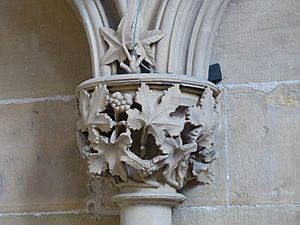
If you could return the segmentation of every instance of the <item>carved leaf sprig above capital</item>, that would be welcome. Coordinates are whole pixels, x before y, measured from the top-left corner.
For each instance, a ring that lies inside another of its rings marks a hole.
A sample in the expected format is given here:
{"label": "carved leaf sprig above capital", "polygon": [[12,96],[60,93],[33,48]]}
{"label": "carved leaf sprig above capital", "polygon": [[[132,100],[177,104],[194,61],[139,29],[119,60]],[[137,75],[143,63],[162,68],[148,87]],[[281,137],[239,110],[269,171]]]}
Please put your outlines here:
{"label": "carved leaf sprig above capital", "polygon": [[[99,28],[111,29],[116,28],[118,24],[122,24],[121,19],[130,14],[129,21],[140,13],[138,20],[139,25],[143,19],[143,25],[139,27],[146,30],[162,31],[167,35],[157,43],[150,55],[149,47],[141,50],[146,50],[148,56],[152,55],[156,60],[156,70],[162,73],[177,74],[185,74],[198,77],[206,80],[208,76],[210,57],[218,28],[223,14],[228,4],[229,0],[212,0],[208,1],[198,0],[174,0],[170,1],[166,0],[112,0],[108,1],[92,0],[68,0],[76,9],[85,28],[90,45],[91,55],[93,67],[93,76],[96,77],[119,74],[118,66],[114,63],[106,65],[107,50],[111,48],[105,40],[104,36],[99,33]],[[128,73],[129,69],[126,66],[122,65]],[[153,61],[149,56],[147,60],[153,63]],[[133,63],[130,69],[130,71],[134,71]],[[130,28],[127,32],[131,31]]]}
{"label": "carved leaf sprig above capital", "polygon": [[136,92],[128,91],[112,91],[104,84],[100,84],[92,90],[81,89],[78,94],[79,100],[79,130],[78,135],[79,145],[82,153],[88,160],[89,172],[97,177],[110,177],[117,186],[157,187],[166,183],[178,190],[191,180],[197,179],[199,174],[208,170],[209,165],[215,158],[214,142],[213,135],[218,119],[217,102],[214,97],[213,92],[210,88],[206,88],[199,97],[198,104],[190,105],[184,104],[182,91],[179,85],[174,85],[164,90],[154,89],[146,83],[142,83]]}
{"label": "carved leaf sprig above capital", "polygon": [[[140,66],[144,60],[151,66],[155,66],[156,65],[153,51],[151,45],[157,42],[161,39],[167,34],[159,30],[146,30],[143,24],[141,15],[137,14],[135,16],[127,14],[121,19],[119,26],[116,32],[108,27],[100,26],[100,32],[103,38],[109,46],[101,61],[102,64],[107,65],[112,63],[117,60],[121,68],[125,70],[128,73],[141,73]],[[128,64],[124,61],[127,60]]]}

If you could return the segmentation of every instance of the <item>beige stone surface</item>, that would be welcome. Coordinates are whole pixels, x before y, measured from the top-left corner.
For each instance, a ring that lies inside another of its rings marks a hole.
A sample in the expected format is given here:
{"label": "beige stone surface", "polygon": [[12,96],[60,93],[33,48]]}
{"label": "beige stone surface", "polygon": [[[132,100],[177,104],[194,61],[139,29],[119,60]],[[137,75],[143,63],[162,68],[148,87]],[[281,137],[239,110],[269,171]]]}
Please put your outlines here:
{"label": "beige stone surface", "polygon": [[181,191],[187,198],[186,202],[183,203],[182,206],[187,207],[187,206],[212,205],[225,205],[227,196],[226,195],[226,178],[227,174],[226,169],[225,144],[225,129],[224,124],[225,120],[224,119],[225,114],[224,97],[223,92],[219,97],[219,105],[220,115],[219,126],[216,131],[215,144],[216,144],[215,148],[217,153],[217,157],[216,161],[214,161],[210,167],[210,171],[213,175],[212,178],[213,178],[210,184],[203,185],[197,186],[199,185],[190,185]]}
{"label": "beige stone surface", "polygon": [[271,91],[267,93],[249,88],[229,90],[229,111],[228,126],[230,170],[229,168],[230,183],[229,186],[230,204],[236,205],[259,204],[287,204],[291,203],[296,204],[300,204],[300,153],[299,148],[300,126],[300,84],[293,84],[289,85],[279,85]]}
{"label": "beige stone surface", "polygon": [[0,38],[1,42],[0,47],[0,72],[1,76],[0,89],[0,99],[35,97],[42,97],[52,95],[66,95],[73,94],[76,86],[81,82],[91,77],[91,67],[88,43],[83,29],[76,15],[66,1],[62,0],[0,0]]}
{"label": "beige stone surface", "polygon": [[3,225],[119,225],[119,218],[117,217],[103,217],[96,220],[94,217],[88,215],[82,214],[77,215],[69,214],[62,214],[60,215],[52,215],[30,216],[1,216],[0,219],[0,224]]}
{"label": "beige stone surface", "polygon": [[220,63],[225,77],[224,82],[238,82],[284,80],[293,79],[299,79],[300,59],[300,1],[296,0],[253,0],[249,1],[239,0],[231,0],[223,18],[218,36],[215,43],[214,51],[211,63],[217,62]]}
{"label": "beige stone surface", "polygon": [[86,173],[86,164],[81,158],[76,143],[75,133],[76,135],[75,102],[74,100],[70,102],[56,101],[40,102],[28,104],[0,105],[0,126],[1,128],[0,139],[1,146],[0,151],[0,212],[35,211],[53,211],[77,209],[85,207],[85,202],[88,195],[86,185],[88,181],[88,177]]}
{"label": "beige stone surface", "polygon": [[117,195],[119,192],[118,188],[110,181],[107,179],[94,179],[91,183],[91,190],[93,190],[93,198],[95,200],[91,203],[94,203],[90,205],[96,217],[100,217],[103,215],[117,215],[119,212],[119,208],[116,203],[112,202],[111,198],[115,195]]}
{"label": "beige stone surface", "polygon": [[189,208],[179,209],[175,210],[174,215],[174,225],[240,225],[298,225],[300,220],[300,207],[278,207],[266,206],[264,207],[232,207],[228,208],[224,207],[198,208]]}

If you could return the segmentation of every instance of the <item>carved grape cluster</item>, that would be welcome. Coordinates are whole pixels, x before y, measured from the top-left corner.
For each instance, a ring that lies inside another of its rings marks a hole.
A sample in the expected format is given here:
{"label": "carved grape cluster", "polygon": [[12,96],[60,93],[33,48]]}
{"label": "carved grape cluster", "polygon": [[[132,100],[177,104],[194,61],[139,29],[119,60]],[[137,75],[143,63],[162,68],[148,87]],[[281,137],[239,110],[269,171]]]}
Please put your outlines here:
{"label": "carved grape cluster", "polygon": [[141,169],[140,168],[142,174],[146,177],[149,176],[151,176],[155,170],[153,169],[154,165],[154,163],[152,162],[148,162],[146,163],[145,163]]}
{"label": "carved grape cluster", "polygon": [[115,110],[118,112],[124,112],[129,110],[133,102],[132,100],[132,96],[131,95],[126,93],[127,94],[123,95],[119,92],[116,92],[111,95],[107,95],[106,98],[107,103],[109,103],[113,108]]}

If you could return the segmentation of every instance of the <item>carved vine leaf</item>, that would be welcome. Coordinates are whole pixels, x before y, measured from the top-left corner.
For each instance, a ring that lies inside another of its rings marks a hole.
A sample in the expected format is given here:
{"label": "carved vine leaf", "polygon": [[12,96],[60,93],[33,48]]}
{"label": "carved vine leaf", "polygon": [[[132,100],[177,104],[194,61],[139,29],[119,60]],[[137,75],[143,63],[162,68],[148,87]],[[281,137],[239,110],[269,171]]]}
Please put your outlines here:
{"label": "carved vine leaf", "polygon": [[152,134],[154,136],[157,145],[161,145],[166,137],[165,131],[171,136],[178,136],[182,130],[186,119],[169,115],[176,110],[180,103],[181,93],[178,85],[175,86],[168,89],[162,97],[159,103],[160,98],[153,91],[149,89],[149,86],[142,84],[137,93],[135,101],[141,105],[142,111],[135,109],[131,109],[127,112],[128,116],[127,124],[131,129],[135,130],[139,130],[143,128],[148,134]]}
{"label": "carved vine leaf", "polygon": [[140,37],[138,43],[137,41],[136,53],[144,59],[151,65],[156,65],[153,52],[151,48],[151,44],[155,43],[162,39],[167,34],[159,30],[150,30],[148,31],[144,31]]}
{"label": "carved vine leaf", "polygon": [[218,118],[218,114],[214,108],[215,104],[215,101],[213,97],[213,93],[211,89],[207,88],[204,92],[201,98],[200,103],[201,106],[194,106],[189,108],[188,110],[189,118],[189,122],[194,125],[197,126],[201,126],[206,130],[210,130],[215,124]]}
{"label": "carved vine leaf", "polygon": [[124,33],[126,29],[128,29],[130,25],[129,25],[127,17],[124,17],[121,21],[116,32],[114,30],[107,27],[101,26],[100,28],[100,32],[104,40],[108,43],[109,47],[102,59],[102,64],[109,64],[117,60],[121,63],[127,58],[126,54],[124,50],[124,46],[130,44],[130,41],[125,33]]}
{"label": "carved vine leaf", "polygon": [[194,159],[191,159],[190,161],[192,165],[192,174],[194,177],[198,177],[199,174],[204,171],[207,171],[209,167],[209,164],[205,163],[202,162]]}
{"label": "carved vine leaf", "polygon": [[99,134],[99,139],[97,143],[92,145],[93,149],[99,151],[96,153],[89,153],[88,156],[89,160],[88,161],[90,174],[91,173],[95,175],[100,175],[105,172],[109,172],[113,176],[119,176],[123,181],[127,181],[128,176],[127,171],[125,166],[120,159],[125,156],[126,156],[132,143],[129,129],[125,132],[120,134],[120,136],[116,138],[116,131],[113,132],[110,139]]}
{"label": "carved vine leaf", "polygon": [[151,48],[151,45],[157,42],[162,39],[167,34],[162,31],[158,30],[146,30],[145,27],[146,27],[143,22],[142,15],[138,14],[133,18],[133,22],[131,27],[130,40],[129,50],[135,50],[137,55],[140,56],[139,61],[145,60],[151,65],[156,65],[154,57],[154,54]]}
{"label": "carved vine leaf", "polygon": [[116,123],[110,118],[108,114],[104,113],[107,104],[106,101],[106,97],[109,93],[107,89],[106,85],[98,85],[95,89],[91,94],[85,90],[81,90],[79,94],[80,96],[79,106],[80,116],[81,117],[78,124],[80,131],[88,131],[88,140],[91,142],[96,142],[99,134],[99,130],[104,132],[108,132],[112,130],[112,128]]}
{"label": "carved vine leaf", "polygon": [[[203,158],[199,152],[195,152],[194,154],[193,152],[189,160],[189,164],[191,165],[191,173],[189,173],[188,181],[189,180],[197,180],[202,183],[204,184],[208,184],[211,183],[214,174],[209,170],[210,163],[213,161],[206,162],[208,161],[204,160],[203,159]],[[213,148],[209,150],[212,152],[214,152]]]}
{"label": "carved vine leaf", "polygon": [[[141,15],[134,17],[126,14],[122,19],[118,27],[117,31],[106,27],[100,27],[100,32],[104,40],[108,43],[109,47],[107,51],[104,55],[102,60],[102,64],[110,64],[115,61],[118,60],[120,64],[130,72],[137,71],[132,66],[138,67],[141,62],[145,59],[150,65],[155,65],[154,55],[150,45],[157,42],[163,38],[167,34],[159,30],[145,30],[141,20],[142,20]],[[129,66],[129,68],[125,66],[123,62],[127,59],[131,62],[136,62]],[[141,57],[137,60],[133,53],[135,50],[136,54]],[[134,20],[138,19],[138,21]]]}
{"label": "carved vine leaf", "polygon": [[105,111],[107,104],[106,97],[109,93],[107,88],[106,85],[100,85],[98,86],[97,86],[92,94],[92,96],[90,102],[90,112],[87,121],[86,125],[91,125],[94,127],[99,128],[102,132],[107,132],[111,131],[111,130],[114,125],[114,123],[112,119],[105,113],[102,112]]}
{"label": "carved vine leaf", "polygon": [[167,138],[163,143],[160,149],[163,153],[167,155],[166,159],[163,161],[163,165],[166,165],[165,169],[163,173],[165,179],[169,184],[177,189],[179,189],[183,187],[188,168],[188,163],[190,155],[190,154],[197,151],[197,145],[196,143],[192,143],[183,145],[180,137],[175,139],[171,138]]}

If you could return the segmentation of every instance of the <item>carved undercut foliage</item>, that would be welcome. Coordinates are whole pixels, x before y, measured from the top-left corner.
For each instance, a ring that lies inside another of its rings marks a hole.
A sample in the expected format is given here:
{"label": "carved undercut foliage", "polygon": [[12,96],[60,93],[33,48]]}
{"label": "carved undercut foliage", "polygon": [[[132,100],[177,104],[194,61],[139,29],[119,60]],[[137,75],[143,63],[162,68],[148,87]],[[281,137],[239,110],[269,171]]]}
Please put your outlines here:
{"label": "carved undercut foliage", "polygon": [[111,178],[117,186],[158,187],[163,184],[168,184],[178,190],[191,180],[195,180],[203,171],[207,172],[209,164],[215,159],[215,152],[213,142],[213,133],[218,120],[217,103],[210,88],[206,88],[200,95],[198,103],[188,106],[184,103],[182,92],[178,84],[164,89],[156,89],[143,82],[135,91],[112,92],[106,85],[98,85],[92,90],[81,89],[78,94],[79,100],[79,130],[78,134],[79,145],[82,153],[88,160],[89,172],[97,177],[102,176]]}

